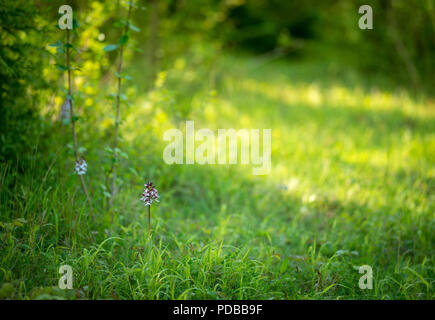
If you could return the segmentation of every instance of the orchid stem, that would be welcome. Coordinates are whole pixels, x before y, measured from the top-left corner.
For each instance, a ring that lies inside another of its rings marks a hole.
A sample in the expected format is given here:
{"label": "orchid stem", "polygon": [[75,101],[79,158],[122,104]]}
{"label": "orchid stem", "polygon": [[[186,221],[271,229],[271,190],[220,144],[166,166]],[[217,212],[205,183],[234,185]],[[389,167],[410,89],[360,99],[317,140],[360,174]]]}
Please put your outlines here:
{"label": "orchid stem", "polygon": [[[70,31],[71,30],[67,29],[66,34],[67,39],[66,44],[66,62],[68,70],[68,95],[69,95],[68,99],[70,102],[70,116],[72,132],[73,143],[74,155],[76,163],[79,162],[79,156],[77,138],[75,123],[73,104],[73,100],[71,99],[72,95],[72,71],[71,64],[70,45],[71,47],[70,38]],[[91,203],[91,199],[86,187],[84,179],[82,175],[78,175],[82,189],[86,197],[86,199],[89,205],[91,217],[93,218],[92,211]]]}
{"label": "orchid stem", "polygon": [[151,213],[150,209],[151,207],[149,204],[148,209],[148,220],[149,228],[149,232],[151,232],[151,226],[150,221]]}

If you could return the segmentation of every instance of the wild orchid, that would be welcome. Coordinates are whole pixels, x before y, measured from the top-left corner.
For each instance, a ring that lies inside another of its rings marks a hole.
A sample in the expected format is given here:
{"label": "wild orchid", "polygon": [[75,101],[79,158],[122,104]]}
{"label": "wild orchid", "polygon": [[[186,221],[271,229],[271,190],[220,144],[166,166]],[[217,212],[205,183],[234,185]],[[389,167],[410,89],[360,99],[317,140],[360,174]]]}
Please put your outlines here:
{"label": "wild orchid", "polygon": [[151,216],[151,204],[154,202],[159,202],[159,197],[157,189],[154,187],[152,182],[148,182],[148,183],[144,185],[145,187],[140,200],[144,202],[145,206],[148,206],[148,218],[149,230],[151,230],[150,218]]}
{"label": "wild orchid", "polygon": [[82,175],[86,174],[87,170],[87,164],[84,158],[80,159],[82,160],[76,161],[75,167],[75,171],[79,176]]}
{"label": "wild orchid", "polygon": [[67,90],[65,91],[66,99],[61,108],[61,119],[65,121],[65,123],[70,123],[71,127],[73,149],[75,161],[75,171],[78,175],[82,189],[85,195],[92,213],[91,198],[87,188],[83,175],[87,172],[87,165],[85,160],[79,158],[79,148],[76,130],[76,122],[79,117],[74,112],[73,94],[72,90],[73,80],[73,70],[76,70],[72,65],[71,51],[76,48],[72,45],[71,34],[78,25],[79,22],[71,20],[71,24],[66,28],[62,28],[60,24],[59,25],[60,29],[66,29],[66,41],[64,44],[60,41],[59,41],[49,46],[57,48],[57,52],[61,54],[65,54],[65,65],[59,64],[58,68],[63,71],[67,71]]}

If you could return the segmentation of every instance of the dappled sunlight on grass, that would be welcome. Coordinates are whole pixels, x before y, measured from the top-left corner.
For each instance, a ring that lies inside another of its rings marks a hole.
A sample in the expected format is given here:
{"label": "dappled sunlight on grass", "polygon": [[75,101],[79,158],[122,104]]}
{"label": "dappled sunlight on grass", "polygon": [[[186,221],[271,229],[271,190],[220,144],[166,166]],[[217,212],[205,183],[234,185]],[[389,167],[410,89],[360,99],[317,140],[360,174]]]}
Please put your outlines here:
{"label": "dappled sunlight on grass", "polygon": [[[289,83],[272,79],[262,79],[260,74],[256,73],[233,76],[227,73],[216,100],[194,114],[204,126],[230,128],[272,128],[272,173],[267,177],[252,177],[248,170],[244,175],[246,179],[257,181],[266,181],[284,192],[300,199],[301,203],[312,205],[322,200],[363,203],[367,203],[374,211],[387,204],[391,193],[400,196],[400,191],[396,193],[394,185],[400,172],[412,170],[417,173],[416,180],[430,175],[431,166],[425,154],[429,154],[435,138],[429,129],[435,120],[433,110],[428,107],[429,101],[415,100],[405,93],[392,93],[373,90],[366,92],[360,88],[349,88],[333,84],[329,87],[322,87],[313,83]],[[419,199],[418,190],[408,191],[415,199]],[[238,165],[236,169],[241,173],[245,171]],[[415,123],[407,119],[417,119]]]}
{"label": "dappled sunlight on grass", "polygon": [[411,116],[417,116],[421,117],[426,116],[428,112],[434,113],[433,108],[428,108],[431,101],[416,101],[409,96],[406,92],[400,92],[396,94],[373,89],[369,92],[364,92],[363,88],[349,88],[336,84],[323,88],[315,83],[293,83],[281,82],[276,81],[272,82],[250,78],[240,79],[233,79],[229,76],[226,82],[227,86],[234,88],[235,87],[256,94],[261,94],[271,99],[287,104],[297,104],[315,108],[326,105],[332,107],[337,106],[351,108],[374,110],[400,110]]}
{"label": "dappled sunlight on grass", "polygon": [[[286,1],[279,5],[266,1],[152,1],[145,7],[133,1],[74,1],[74,20],[68,30],[53,28],[59,18],[57,5],[48,1],[21,7],[22,0],[9,0],[1,11],[5,48],[0,49],[2,67],[4,111],[2,117],[0,179],[0,299],[314,299],[433,299],[435,224],[435,101],[430,89],[432,46],[426,44],[433,30],[409,25],[408,33],[392,20],[406,17],[406,1],[388,8],[386,27],[373,32],[359,30],[354,22],[357,2],[316,8]],[[73,290],[58,290],[59,266],[67,265],[73,270]],[[359,267],[364,265],[373,268],[373,290],[361,290]],[[411,22],[417,24],[434,11],[423,4]],[[403,55],[394,46],[394,29],[406,44]],[[67,13],[58,20],[71,20]]]}
{"label": "dappled sunlight on grass", "polygon": [[[276,184],[284,184],[296,178],[305,189],[304,194],[314,194],[318,188],[338,193],[345,183],[350,190],[355,185],[361,185],[362,181],[379,185],[370,192],[379,192],[380,197],[386,192],[381,186],[386,176],[405,170],[410,164],[420,176],[429,176],[431,168],[425,155],[431,155],[434,136],[429,130],[435,119],[429,100],[415,100],[402,91],[394,94],[377,90],[365,91],[360,88],[349,88],[332,82],[329,87],[307,82],[288,82],[283,78],[271,79],[262,77],[258,70],[254,73],[236,74],[226,73],[221,86],[210,98],[208,90],[195,92],[191,114],[186,120],[195,120],[195,129],[208,128],[215,130],[222,128],[272,129],[272,171],[269,176],[253,178],[247,166],[231,166],[251,180],[266,180]],[[164,79],[173,73],[169,72],[161,75],[155,89],[135,103],[136,107],[131,109],[125,123],[127,140],[139,139],[147,131],[140,129],[145,125],[152,127],[156,136],[161,139],[164,131],[173,127],[184,128],[183,120],[176,121],[168,116],[165,106],[172,98],[166,87]],[[350,193],[341,193],[340,198],[347,199]],[[371,181],[367,181],[367,172],[371,172]]]}
{"label": "dappled sunlight on grass", "polygon": [[[131,242],[114,242],[113,246],[120,250],[126,261],[134,261],[111,271],[118,276],[112,281],[125,296],[169,298],[285,298],[283,292],[289,292],[289,296],[309,295],[321,277],[327,279],[316,295],[332,284],[343,284],[347,287],[334,286],[324,296],[344,295],[359,296],[355,290],[358,274],[352,269],[354,265],[372,264],[386,272],[377,274],[378,283],[391,281],[386,278],[410,265],[427,279],[431,271],[422,262],[431,249],[430,224],[433,204],[429,195],[433,189],[435,136],[433,132],[434,114],[427,101],[413,99],[406,94],[347,87],[327,79],[321,79],[330,86],[315,81],[275,77],[276,71],[270,66],[245,71],[218,69],[216,86],[196,82],[194,74],[205,70],[192,70],[187,75],[182,73],[191,67],[188,60],[178,60],[173,68],[161,73],[152,89],[135,96],[132,106],[123,108],[122,142],[129,155],[126,181],[119,195],[118,235]],[[163,140],[164,131],[173,128],[181,129],[184,140],[186,120],[194,120],[196,130],[209,127],[215,134],[218,129],[272,129],[272,167],[270,175],[256,176],[252,174],[253,165],[240,165],[240,154],[237,164],[165,165],[162,152],[168,142]],[[148,241],[144,207],[138,201],[139,186],[150,176],[158,187],[162,202],[153,208],[154,242]],[[146,283],[149,291],[142,291],[142,286],[133,292],[122,280],[123,273],[134,275],[140,283]],[[427,289],[425,283],[408,276],[397,283],[413,283],[416,292]],[[179,79],[190,80],[182,89],[178,89]],[[292,74],[292,65],[287,65],[285,72]],[[104,125],[113,125],[112,119]]]}

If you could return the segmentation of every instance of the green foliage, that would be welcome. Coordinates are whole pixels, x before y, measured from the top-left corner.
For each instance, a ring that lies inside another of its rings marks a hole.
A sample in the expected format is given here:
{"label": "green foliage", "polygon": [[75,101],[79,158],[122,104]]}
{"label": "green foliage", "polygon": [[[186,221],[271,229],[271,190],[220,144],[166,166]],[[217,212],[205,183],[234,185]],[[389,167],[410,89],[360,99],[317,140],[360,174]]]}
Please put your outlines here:
{"label": "green foliage", "polygon": [[32,4],[27,1],[0,0],[0,7],[0,126],[0,161],[15,161],[19,159],[26,162],[37,142],[37,137],[41,135],[42,125],[38,111],[39,95],[38,89],[43,88],[45,82],[41,75],[43,61],[42,48],[43,30],[36,30],[34,19],[36,12]]}
{"label": "green foliage", "polygon": [[[326,61],[359,69],[362,74],[393,75],[395,83],[415,90],[418,94],[423,90],[432,95],[435,82],[433,74],[435,57],[435,23],[435,7],[432,0],[419,1],[396,0],[363,2],[354,0],[326,1],[311,0],[302,2],[273,0],[269,1],[255,0],[251,1],[234,1],[239,5],[231,6],[228,12],[228,19],[219,24],[219,32],[223,26],[231,25],[225,34],[224,41],[233,46],[261,53],[276,51],[291,57],[319,56]],[[360,30],[358,26],[359,15],[357,10],[363,3],[372,6],[374,30]]]}
{"label": "green foliage", "polygon": [[[281,63],[258,67],[244,57],[216,61],[217,74],[225,74],[213,99],[209,99],[208,83],[195,91],[207,103],[192,109],[191,119],[205,127],[239,127],[241,122],[248,127],[273,127],[273,171],[270,177],[252,177],[250,168],[209,166],[167,166],[162,161],[162,133],[167,124],[163,109],[130,108],[129,115],[134,121],[124,123],[124,132],[134,133],[123,152],[129,157],[129,167],[122,167],[123,182],[115,205],[115,220],[112,224],[103,203],[110,194],[104,183],[101,162],[99,136],[91,136],[93,152],[89,152],[90,177],[96,205],[95,222],[90,218],[85,199],[76,193],[75,177],[58,161],[48,170],[38,167],[21,176],[11,168],[0,167],[1,186],[18,179],[18,189],[1,188],[0,207],[2,243],[0,247],[2,298],[97,299],[433,299],[433,183],[430,172],[434,159],[432,128],[435,120],[433,113],[404,94],[397,96],[381,92],[370,92],[334,81],[334,71],[312,74],[310,67],[320,71],[319,66]],[[142,184],[151,177],[160,190],[161,202],[153,208],[152,237],[147,232],[146,208],[138,201]],[[61,292],[53,288],[59,279],[58,269],[61,264],[71,265],[74,271],[74,290]],[[372,265],[374,272],[374,290],[359,290],[358,285],[359,274],[356,267],[364,264]],[[159,121],[150,123],[151,116]],[[186,87],[185,95],[192,94]],[[315,86],[311,83],[322,80]]]}
{"label": "green foliage", "polygon": [[[72,36],[74,54],[72,62],[74,98],[65,89],[64,34],[55,28],[60,1],[38,1],[38,11],[28,1],[0,1],[0,87],[0,299],[433,299],[434,264],[434,115],[433,100],[397,89],[398,84],[413,88],[390,31],[398,33],[420,78],[419,94],[433,82],[433,25],[421,23],[434,14],[432,2],[395,1],[391,7],[373,1],[375,32],[358,30],[357,1],[137,1],[137,9],[146,4],[147,10],[133,10],[132,24],[118,18],[128,4],[124,1],[72,1],[74,15],[82,24]],[[272,128],[272,175],[253,178],[250,166],[168,166],[162,160],[164,130],[181,126],[188,118],[201,128]],[[85,155],[89,166],[86,181],[92,194],[93,220],[85,196],[78,190],[72,157],[70,121],[78,121],[79,153]],[[153,208],[152,234],[148,233],[146,208],[139,201],[143,183],[151,179],[158,188],[162,201]],[[374,269],[374,290],[358,289],[359,274],[355,267],[366,264]],[[71,264],[74,274],[73,290],[58,290],[59,265]],[[74,100],[75,114],[71,120],[58,121],[59,108],[66,98]],[[105,205],[112,196],[108,181],[115,161],[117,168],[116,186],[119,190],[110,213]],[[119,147],[110,147],[115,123],[120,125]],[[114,72],[121,50],[125,48],[125,71]],[[117,97],[122,101],[119,120],[113,116]],[[130,80],[120,93],[116,93],[118,79]],[[28,157],[27,164],[16,165],[14,160]],[[386,20],[388,11],[396,20]],[[132,33],[123,36],[126,25]]]}
{"label": "green foliage", "polygon": [[103,50],[107,52],[113,51],[117,49],[118,47],[118,45],[114,44],[110,44],[106,46],[105,46]]}

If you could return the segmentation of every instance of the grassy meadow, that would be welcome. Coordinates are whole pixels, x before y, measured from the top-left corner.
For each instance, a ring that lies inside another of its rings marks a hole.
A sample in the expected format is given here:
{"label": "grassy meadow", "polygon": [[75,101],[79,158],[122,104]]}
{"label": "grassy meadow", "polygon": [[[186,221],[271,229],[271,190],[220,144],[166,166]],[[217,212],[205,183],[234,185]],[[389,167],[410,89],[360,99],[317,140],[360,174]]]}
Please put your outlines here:
{"label": "grassy meadow", "polygon": [[[182,120],[170,116],[166,107],[158,107],[167,97],[166,91],[171,81],[179,76],[194,77],[203,70],[189,69],[182,58],[166,73],[160,74],[155,89],[137,99],[125,118],[123,144],[129,160],[124,160],[124,181],[114,208],[107,211],[104,198],[105,186],[99,184],[97,156],[102,150],[89,141],[89,181],[95,191],[92,212],[85,200],[73,172],[59,155],[67,152],[64,147],[56,151],[47,170],[41,170],[36,162],[22,175],[7,166],[1,166],[1,223],[0,272],[2,298],[135,299],[433,299],[434,192],[435,112],[432,101],[412,98],[404,92],[369,90],[358,86],[358,79],[342,71],[342,77],[314,62],[305,63],[271,62],[229,54],[222,57],[214,69],[218,90],[209,91],[207,82],[189,99],[189,87],[186,96],[196,128],[272,128],[272,170],[270,175],[253,176],[250,165],[167,165],[162,161],[163,133],[168,127],[185,127]],[[159,190],[161,202],[151,206],[152,232],[148,232],[146,207],[139,200],[143,183],[151,179]],[[57,288],[59,265],[69,264],[73,270],[74,289],[63,291]],[[360,290],[358,268],[361,264],[373,267],[374,282],[372,290]]]}
{"label": "grassy meadow", "polygon": [[[361,27],[360,0],[315,0],[297,1],[267,0],[73,0],[66,2],[58,0],[0,0],[0,299],[90,299],[208,299],[245,300],[338,299],[433,300],[435,296],[435,99],[435,6],[432,0],[367,1],[366,27]],[[186,121],[194,121],[195,130],[209,129],[217,135],[218,129],[271,129],[271,173],[264,175],[253,175],[254,164],[242,164],[240,151],[237,164],[166,164],[163,155],[168,143],[163,136],[171,129],[179,129],[186,138]],[[160,202],[151,204],[150,230],[147,205],[140,199],[147,182],[152,182],[160,196]],[[72,288],[61,290],[64,274],[58,270],[67,264],[72,270]],[[373,287],[363,289],[360,285],[366,275],[359,270],[363,265],[372,268]],[[88,166],[77,171],[77,163]]]}

